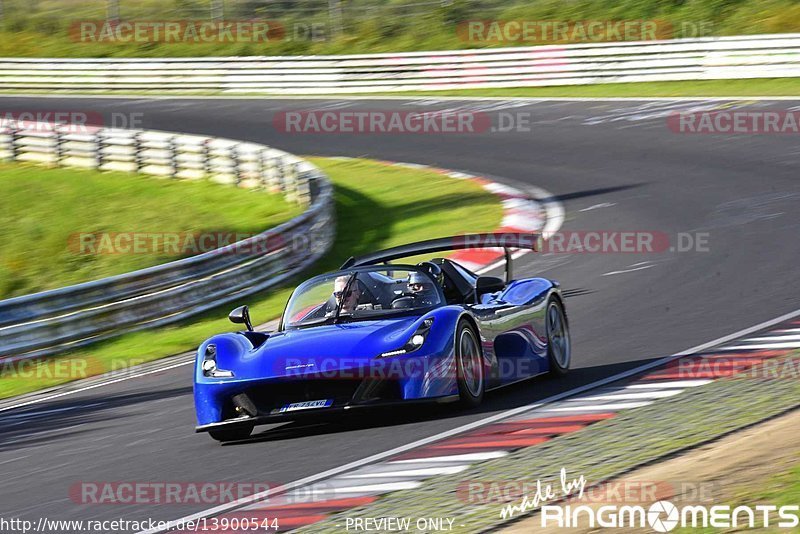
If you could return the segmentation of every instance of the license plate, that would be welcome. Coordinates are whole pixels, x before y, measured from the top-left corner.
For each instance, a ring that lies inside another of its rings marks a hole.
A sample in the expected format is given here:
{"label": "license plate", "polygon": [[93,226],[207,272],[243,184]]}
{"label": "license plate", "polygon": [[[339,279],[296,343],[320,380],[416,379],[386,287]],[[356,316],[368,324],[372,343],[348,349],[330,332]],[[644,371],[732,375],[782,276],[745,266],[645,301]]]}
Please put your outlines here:
{"label": "license plate", "polygon": [[325,408],[332,406],[333,402],[333,399],[327,399],[325,400],[318,400],[292,403],[285,405],[279,409],[280,413],[310,409]]}

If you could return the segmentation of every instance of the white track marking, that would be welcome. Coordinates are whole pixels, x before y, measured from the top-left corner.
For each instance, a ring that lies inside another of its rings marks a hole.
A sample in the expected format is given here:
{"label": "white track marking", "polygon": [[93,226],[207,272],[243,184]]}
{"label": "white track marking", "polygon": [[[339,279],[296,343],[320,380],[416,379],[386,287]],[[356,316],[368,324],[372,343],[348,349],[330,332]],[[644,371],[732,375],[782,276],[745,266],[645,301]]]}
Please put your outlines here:
{"label": "white track marking", "polygon": [[651,264],[629,269],[609,272],[603,274],[602,276],[610,276],[620,274],[630,273],[632,272],[639,271],[651,268],[656,265]]}
{"label": "white track marking", "polygon": [[800,341],[796,342],[770,343],[763,343],[748,345],[741,345],[725,347],[721,347],[720,350],[743,350],[766,349],[783,349],[800,348]]}
{"label": "white track marking", "polygon": [[800,335],[775,335],[777,336],[764,337],[760,337],[750,338],[743,340],[746,342],[750,342],[773,341],[777,342],[792,341],[800,341]]}
{"label": "white track marking", "polygon": [[772,331],[772,333],[780,333],[782,334],[787,333],[785,334],[792,333],[800,333],[800,328],[793,328],[791,329],[780,329]]}
{"label": "white track marking", "polygon": [[389,464],[431,463],[452,462],[460,462],[464,461],[471,462],[488,460],[492,459],[501,458],[510,454],[505,451],[489,451],[491,452],[472,453],[433,457],[398,460],[387,462]]}
{"label": "white track marking", "polygon": [[382,478],[397,477],[426,477],[440,475],[456,474],[467,469],[470,465],[458,465],[454,466],[433,468],[424,468],[390,471],[380,471],[357,473],[339,476],[342,479]]}
{"label": "white track marking", "polygon": [[586,212],[594,210],[603,208],[612,207],[616,205],[616,203],[612,203],[606,202],[604,203],[597,204],[578,210],[581,212]]}
{"label": "white track marking", "polygon": [[627,402],[604,404],[598,404],[574,406],[556,407],[543,410],[546,412],[572,412],[611,411],[616,411],[646,406],[652,404],[652,401],[648,402]]}
{"label": "white track marking", "polygon": [[675,388],[665,391],[653,391],[630,393],[625,393],[601,395],[585,397],[580,397],[570,400],[581,401],[602,401],[649,399],[665,398],[680,394],[683,390]]}
{"label": "white track marking", "polygon": [[[694,354],[796,317],[800,315],[800,309],[674,354],[642,365],[634,368],[524,406],[505,411],[417,441],[294,481],[281,486],[175,520],[168,523],[166,529],[155,529],[143,531],[138,534],[154,534],[167,531],[180,524],[223,513],[272,496],[369,465],[380,461],[455,435],[516,416],[554,402],[580,394],[664,365],[683,356]],[[434,459],[412,459],[421,462]],[[438,457],[435,461],[442,461],[442,457]],[[463,459],[466,455],[458,455]]]}
{"label": "white track marking", "polygon": [[350,494],[384,493],[394,491],[413,489],[420,486],[423,482],[415,481],[401,481],[399,482],[391,482],[375,484],[363,484],[332,487],[316,487],[312,488],[313,494],[317,496],[332,494],[336,495],[345,493]]}
{"label": "white track marking", "polygon": [[778,317],[741,330],[706,343],[692,348],[676,354],[668,358],[669,361],[678,357],[694,354],[722,344],[745,336],[758,331],[762,330],[774,325],[794,318],[800,316],[800,309],[798,309]]}
{"label": "white track marking", "polygon": [[636,389],[659,388],[686,388],[702,386],[714,381],[710,379],[702,379],[698,380],[685,380],[661,382],[651,382],[639,384],[632,384],[624,387],[626,389]]}

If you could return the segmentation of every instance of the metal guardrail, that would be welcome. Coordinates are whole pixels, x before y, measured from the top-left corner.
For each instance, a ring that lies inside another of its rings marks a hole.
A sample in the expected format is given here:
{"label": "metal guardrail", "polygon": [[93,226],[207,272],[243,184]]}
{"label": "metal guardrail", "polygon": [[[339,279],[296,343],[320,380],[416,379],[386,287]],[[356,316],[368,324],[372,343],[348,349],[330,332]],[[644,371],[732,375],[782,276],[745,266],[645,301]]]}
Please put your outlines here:
{"label": "metal guardrail", "polygon": [[77,133],[54,127],[50,129],[39,124],[35,127],[7,128],[0,132],[0,157],[20,161],[132,171],[190,179],[205,178],[244,187],[281,191],[291,200],[309,206],[305,212],[289,221],[248,239],[192,257],[113,277],[0,301],[0,362],[52,354],[129,332],[175,322],[279,284],[313,263],[330,248],[334,234],[333,191],[328,180],[315,166],[295,156],[266,146],[223,139],[180,135],[163,132],[97,129]]}
{"label": "metal guardrail", "polygon": [[751,36],[502,48],[450,51],[330,56],[278,56],[134,59],[128,58],[78,59],[0,58],[0,90],[146,91],[157,87],[160,92],[185,92],[189,91],[234,93],[309,94],[364,93],[392,91],[594,84],[598,83],[779,77],[800,77],[800,33]]}

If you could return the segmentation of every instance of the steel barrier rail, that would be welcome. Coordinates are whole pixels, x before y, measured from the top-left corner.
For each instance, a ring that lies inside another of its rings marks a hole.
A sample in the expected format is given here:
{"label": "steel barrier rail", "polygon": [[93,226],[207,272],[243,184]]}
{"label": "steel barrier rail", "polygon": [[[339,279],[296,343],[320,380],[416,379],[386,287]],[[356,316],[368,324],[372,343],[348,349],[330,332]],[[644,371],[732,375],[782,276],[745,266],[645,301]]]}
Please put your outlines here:
{"label": "steel barrier rail", "polygon": [[12,90],[60,90],[145,91],[157,87],[159,91],[206,91],[228,93],[318,94],[361,93],[388,91],[588,84],[593,83],[800,76],[800,33],[753,36],[541,46],[448,51],[330,56],[273,56],[145,59],[141,58],[68,59],[34,58],[0,58],[0,88]]}
{"label": "steel barrier rail", "polygon": [[149,131],[110,130],[97,128],[65,129],[56,125],[19,124],[0,132],[0,157],[20,161],[139,172],[185,179],[209,179],[242,187],[281,191],[291,200],[308,206],[305,212],[289,221],[255,236],[219,249],[165,264],[95,281],[0,301],[0,362],[52,354],[128,332],[171,323],[279,284],[310,265],[330,248],[334,235],[333,192],[329,181],[316,167],[297,157],[266,146],[229,140]]}

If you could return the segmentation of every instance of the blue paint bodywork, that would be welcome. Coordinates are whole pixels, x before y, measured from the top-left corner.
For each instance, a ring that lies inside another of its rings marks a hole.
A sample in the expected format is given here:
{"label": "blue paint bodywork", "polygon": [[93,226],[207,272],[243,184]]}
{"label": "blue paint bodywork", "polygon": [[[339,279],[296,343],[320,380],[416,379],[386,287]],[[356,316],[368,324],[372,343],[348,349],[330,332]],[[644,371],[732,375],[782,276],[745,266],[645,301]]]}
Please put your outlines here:
{"label": "blue paint bodywork", "polygon": [[[278,410],[287,403],[334,398],[332,409],[420,400],[446,400],[458,394],[454,342],[457,325],[462,318],[473,323],[482,347],[487,390],[545,373],[549,370],[545,312],[549,299],[562,299],[558,283],[542,278],[530,278],[510,282],[501,292],[483,295],[475,304],[445,304],[422,313],[282,330],[273,333],[241,332],[216,335],[199,346],[194,372],[194,395],[199,429],[240,417],[231,399],[243,393],[256,405],[259,419],[288,418]],[[409,354],[381,357],[385,353],[402,349],[424,321],[433,317],[433,323],[422,346]],[[209,344],[215,345],[217,367],[234,373],[232,378],[214,378],[205,376],[201,367]],[[308,410],[316,415],[329,409]],[[294,419],[306,412],[296,412],[288,419]]]}

